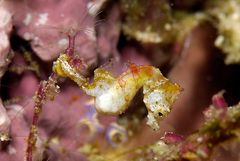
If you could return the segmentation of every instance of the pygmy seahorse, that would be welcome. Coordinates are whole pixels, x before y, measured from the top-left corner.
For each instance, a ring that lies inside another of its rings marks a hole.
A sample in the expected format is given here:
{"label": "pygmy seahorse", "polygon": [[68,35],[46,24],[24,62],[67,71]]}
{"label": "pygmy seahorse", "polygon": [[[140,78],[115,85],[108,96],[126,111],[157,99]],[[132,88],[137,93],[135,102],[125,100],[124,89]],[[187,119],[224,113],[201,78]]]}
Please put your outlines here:
{"label": "pygmy seahorse", "polygon": [[149,65],[144,65],[138,66],[134,64],[130,64],[128,69],[123,73],[117,77],[115,77],[109,72],[102,68],[97,68],[94,72],[94,79],[92,83],[91,83],[81,74],[78,71],[70,62],[70,57],[66,54],[62,54],[57,60],[54,64],[53,69],[57,74],[63,77],[67,77],[71,79],[76,82],[83,91],[87,94],[95,98],[95,106],[98,112],[109,114],[121,114],[126,110],[139,89],[143,87],[144,102],[148,111],[147,119],[148,118],[147,124],[149,125],[154,129],[158,129],[159,127],[158,123],[159,119],[165,117],[170,111],[172,105],[177,98],[182,88],[177,84],[172,82],[163,76],[159,69]]}

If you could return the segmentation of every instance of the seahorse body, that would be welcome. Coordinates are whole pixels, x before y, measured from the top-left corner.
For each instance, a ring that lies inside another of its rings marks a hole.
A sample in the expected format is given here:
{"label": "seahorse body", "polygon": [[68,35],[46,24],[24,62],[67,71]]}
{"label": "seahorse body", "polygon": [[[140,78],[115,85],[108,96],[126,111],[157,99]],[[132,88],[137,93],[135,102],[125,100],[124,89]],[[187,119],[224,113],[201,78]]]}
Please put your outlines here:
{"label": "seahorse body", "polygon": [[155,129],[159,129],[158,123],[158,119],[163,117],[167,115],[170,111],[171,106],[175,101],[181,90],[180,86],[172,82],[163,76],[159,69],[152,66],[146,65],[139,66],[132,64],[130,65],[128,70],[117,77],[112,76],[109,72],[101,68],[96,69],[94,72],[94,79],[92,83],[89,83],[86,78],[79,74],[75,68],[69,64],[69,59],[67,55],[63,54],[59,58],[54,65],[54,71],[60,75],[64,77],[68,77],[77,83],[84,92],[89,95],[95,97],[95,104],[97,111],[109,114],[120,114],[124,112],[128,107],[134,97],[141,87],[143,87],[144,101],[148,111],[148,124]]}

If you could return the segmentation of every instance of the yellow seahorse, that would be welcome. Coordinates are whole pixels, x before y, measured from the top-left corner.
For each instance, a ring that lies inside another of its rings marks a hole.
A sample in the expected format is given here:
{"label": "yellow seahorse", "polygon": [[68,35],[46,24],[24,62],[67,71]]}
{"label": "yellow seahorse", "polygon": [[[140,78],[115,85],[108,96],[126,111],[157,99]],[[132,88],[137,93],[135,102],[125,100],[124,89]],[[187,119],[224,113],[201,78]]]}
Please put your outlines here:
{"label": "yellow seahorse", "polygon": [[84,92],[89,95],[95,97],[95,106],[98,112],[101,112],[107,114],[120,114],[124,112],[128,107],[134,97],[141,87],[143,86],[144,102],[148,111],[148,119],[147,123],[154,129],[159,129],[158,120],[165,116],[170,112],[171,106],[177,98],[182,88],[177,84],[172,82],[163,76],[159,69],[149,65],[138,66],[134,64],[130,64],[128,70],[123,73],[117,77],[115,77],[109,72],[102,68],[99,68],[94,71],[94,81],[91,83],[81,74],[78,71],[70,62],[70,57],[66,54],[62,54],[53,65],[53,70],[59,75],[63,77],[67,77],[75,81]]}

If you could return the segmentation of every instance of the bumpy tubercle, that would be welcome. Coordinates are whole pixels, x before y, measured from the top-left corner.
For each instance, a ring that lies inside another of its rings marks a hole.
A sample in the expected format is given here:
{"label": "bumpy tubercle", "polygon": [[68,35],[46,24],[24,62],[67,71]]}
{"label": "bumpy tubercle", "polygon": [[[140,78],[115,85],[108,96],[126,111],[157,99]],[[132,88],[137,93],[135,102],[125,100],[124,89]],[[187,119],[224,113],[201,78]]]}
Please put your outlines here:
{"label": "bumpy tubercle", "polygon": [[102,113],[109,114],[117,115],[123,113],[128,107],[139,89],[143,87],[144,102],[148,111],[148,119],[147,124],[151,126],[154,129],[159,129],[158,121],[169,113],[172,105],[175,101],[180,93],[181,87],[177,84],[172,82],[163,76],[159,69],[149,65],[144,65],[138,66],[134,64],[130,64],[128,69],[123,73],[117,77],[115,77],[109,72],[102,68],[97,68],[94,72],[94,79],[92,83],[89,82],[87,78],[80,74],[75,66],[70,63],[71,57],[64,53],[54,62],[53,70],[60,76],[69,78],[78,84],[79,87],[87,94],[95,98],[95,106],[97,111]]}

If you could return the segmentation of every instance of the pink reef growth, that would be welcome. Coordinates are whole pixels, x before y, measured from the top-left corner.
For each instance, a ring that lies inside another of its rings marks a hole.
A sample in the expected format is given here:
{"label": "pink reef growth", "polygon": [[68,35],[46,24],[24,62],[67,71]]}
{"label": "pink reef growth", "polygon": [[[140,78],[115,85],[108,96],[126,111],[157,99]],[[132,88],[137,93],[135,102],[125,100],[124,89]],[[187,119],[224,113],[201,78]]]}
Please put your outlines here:
{"label": "pink reef growth", "polygon": [[184,137],[183,139],[183,136],[176,134],[172,132],[166,132],[164,135],[163,139],[165,143],[169,144],[174,143],[180,142],[183,141]]}
{"label": "pink reef growth", "polygon": [[213,106],[217,107],[215,108],[219,108],[226,109],[228,107],[227,103],[224,98],[223,95],[222,91],[221,93],[219,93],[213,96],[212,98],[212,102]]}
{"label": "pink reef growth", "polygon": [[[2,0],[0,4],[0,123],[0,161],[16,161],[20,160],[35,161],[103,161],[116,160],[127,161],[151,160],[162,161],[199,160],[239,161],[240,138],[240,85],[240,69],[237,55],[228,53],[234,62],[238,62],[233,65],[226,64],[225,51],[238,51],[238,46],[231,45],[240,38],[234,29],[238,27],[240,0],[217,1],[205,0],[154,0],[150,1],[140,0],[121,0],[117,1],[103,0],[67,0],[51,1],[29,0]],[[116,96],[99,102],[106,103],[111,102],[113,107],[120,102],[120,96],[125,94],[129,97],[124,97],[126,105],[112,113],[104,107],[95,107],[97,97],[91,89],[98,91],[103,95],[108,92]],[[123,90],[127,83],[130,90],[120,94],[112,87],[115,80]],[[141,88],[140,83],[144,77],[150,77]],[[168,85],[161,87],[164,81],[173,82],[173,86]],[[223,23],[225,19],[234,22],[236,18],[236,24]],[[151,129],[147,124],[160,128]],[[147,101],[145,95],[152,94]],[[147,72],[141,77],[141,70]],[[150,102],[156,106],[146,106]],[[222,18],[216,13],[222,13]],[[224,13],[229,10],[229,15]],[[134,93],[130,97],[128,93]],[[179,93],[178,99],[174,102]]]}
{"label": "pink reef growth", "polygon": [[[38,1],[17,1],[13,0],[11,1],[7,1],[6,5],[13,17],[13,22],[17,30],[17,34],[23,38],[24,40],[29,41],[32,48],[39,58],[45,61],[51,61],[57,58],[60,52],[61,52],[67,47],[68,43],[67,34],[72,30],[77,30],[81,31],[81,36],[78,36],[76,42],[76,49],[77,53],[81,53],[81,57],[83,58],[91,64],[95,64],[97,60],[96,57],[96,49],[95,26],[94,17],[88,14],[87,7],[88,0],[78,1],[74,0],[68,1],[50,1],[46,2]],[[85,32],[86,34],[82,34]]]}

